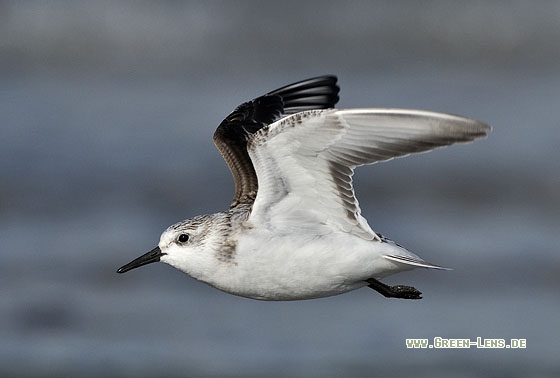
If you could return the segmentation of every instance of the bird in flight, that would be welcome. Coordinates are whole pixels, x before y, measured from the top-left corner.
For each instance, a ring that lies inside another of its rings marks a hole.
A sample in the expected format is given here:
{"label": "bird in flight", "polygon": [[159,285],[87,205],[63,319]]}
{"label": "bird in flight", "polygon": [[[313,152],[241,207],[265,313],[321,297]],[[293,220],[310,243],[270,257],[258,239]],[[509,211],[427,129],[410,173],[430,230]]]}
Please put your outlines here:
{"label": "bird in flight", "polygon": [[259,300],[296,300],[333,296],[367,286],[388,298],[421,299],[421,293],[413,287],[402,285],[390,286],[379,281],[389,275],[416,268],[447,269],[428,262],[372,229],[362,214],[352,186],[352,176],[356,167],[449,145],[485,137],[491,128],[482,122],[447,114],[418,110],[369,108],[357,109],[335,109],[339,91],[336,77],[328,75],[308,79],[285,86],[238,106],[218,127],[214,135],[214,142],[232,173],[235,185],[235,193],[229,209],[215,214],[198,216],[171,225],[162,234],[157,247],[118,269],[119,274],[150,263],[162,261],[193,277],[227,293]]}

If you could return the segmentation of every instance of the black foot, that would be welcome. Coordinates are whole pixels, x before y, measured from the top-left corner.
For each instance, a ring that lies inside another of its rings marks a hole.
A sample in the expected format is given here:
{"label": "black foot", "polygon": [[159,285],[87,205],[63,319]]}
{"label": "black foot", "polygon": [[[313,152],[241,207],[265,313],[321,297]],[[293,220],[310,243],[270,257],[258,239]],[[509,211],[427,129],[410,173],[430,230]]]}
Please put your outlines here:
{"label": "black foot", "polygon": [[376,279],[371,278],[366,281],[369,287],[378,292],[386,297],[391,298],[414,299],[422,299],[421,295],[422,293],[413,287],[409,286],[400,285],[390,286],[384,284]]}

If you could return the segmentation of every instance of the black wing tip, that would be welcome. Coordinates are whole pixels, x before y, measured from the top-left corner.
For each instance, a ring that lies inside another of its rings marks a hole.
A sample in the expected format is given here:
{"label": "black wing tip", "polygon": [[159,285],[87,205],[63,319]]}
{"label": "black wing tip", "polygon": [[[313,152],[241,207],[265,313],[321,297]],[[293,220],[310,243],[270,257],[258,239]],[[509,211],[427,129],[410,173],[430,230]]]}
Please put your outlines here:
{"label": "black wing tip", "polygon": [[312,77],[307,79],[297,81],[287,85],[283,86],[266,94],[277,94],[280,92],[286,92],[291,91],[295,89],[301,89],[314,87],[327,86],[335,87],[335,85],[338,90],[338,86],[336,86],[338,79],[336,75],[329,74]]}
{"label": "black wing tip", "polygon": [[337,84],[338,78],[334,75],[323,75],[302,80],[286,85],[267,93],[267,95],[280,95],[284,97],[292,92],[298,92],[303,91],[307,89],[314,88],[330,88],[330,91],[338,93],[340,89]]}
{"label": "black wing tip", "polygon": [[280,96],[284,103],[284,114],[290,114],[304,110],[332,108],[339,100],[339,95],[340,89],[337,83],[338,78],[334,75],[322,75],[295,82],[270,92],[265,96]]}

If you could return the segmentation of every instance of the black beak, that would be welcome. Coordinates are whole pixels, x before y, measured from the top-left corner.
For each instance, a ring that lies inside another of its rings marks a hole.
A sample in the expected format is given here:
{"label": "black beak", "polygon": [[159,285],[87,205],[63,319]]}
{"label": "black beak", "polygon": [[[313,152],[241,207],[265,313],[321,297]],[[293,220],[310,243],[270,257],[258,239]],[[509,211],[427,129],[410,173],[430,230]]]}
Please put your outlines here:
{"label": "black beak", "polygon": [[158,246],[149,252],[139,257],[127,264],[121,267],[117,271],[117,273],[124,273],[135,268],[148,264],[155,262],[159,262],[162,255],[164,254]]}

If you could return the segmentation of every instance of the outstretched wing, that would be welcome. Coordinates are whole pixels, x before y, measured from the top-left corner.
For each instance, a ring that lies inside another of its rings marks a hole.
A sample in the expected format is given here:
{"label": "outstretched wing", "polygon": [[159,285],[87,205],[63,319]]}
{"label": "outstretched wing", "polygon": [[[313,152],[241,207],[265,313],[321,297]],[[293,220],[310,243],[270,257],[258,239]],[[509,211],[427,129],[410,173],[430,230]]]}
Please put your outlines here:
{"label": "outstretched wing", "polygon": [[248,150],[257,174],[259,189],[249,220],[275,230],[288,232],[312,227],[314,233],[329,232],[335,229],[350,232],[368,240],[379,239],[361,215],[352,184],[353,171],[355,167],[448,145],[458,142],[468,142],[485,136],[491,128],[484,123],[456,116],[425,111],[390,109],[362,109],[342,110],[331,109],[327,110],[313,110],[294,114],[257,131],[248,143]]}
{"label": "outstretched wing", "polygon": [[220,124],[214,134],[214,142],[229,167],[235,181],[235,193],[230,208],[243,206],[251,208],[257,193],[258,183],[254,168],[247,151],[247,142],[255,132],[287,115],[306,110],[332,108],[338,100],[339,89],[336,84],[337,78],[333,76],[321,76],[299,82],[280,88],[239,106]]}

